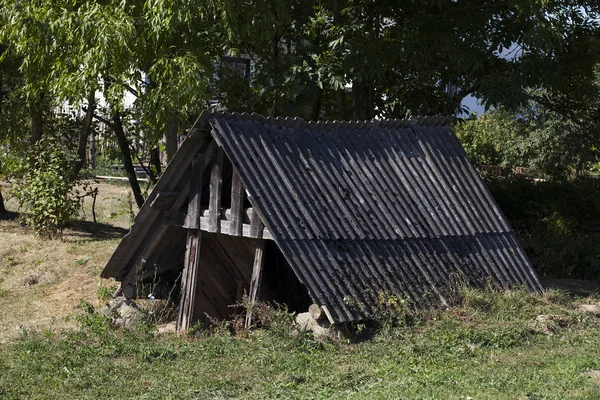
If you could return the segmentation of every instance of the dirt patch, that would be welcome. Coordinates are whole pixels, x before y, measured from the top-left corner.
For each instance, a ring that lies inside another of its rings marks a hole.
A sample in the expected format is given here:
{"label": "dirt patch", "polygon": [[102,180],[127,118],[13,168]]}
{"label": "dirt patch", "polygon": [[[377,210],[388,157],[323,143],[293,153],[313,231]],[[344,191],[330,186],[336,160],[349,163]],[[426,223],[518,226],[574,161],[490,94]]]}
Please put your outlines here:
{"label": "dirt patch", "polygon": [[587,377],[592,379],[592,380],[598,384],[600,384],[600,370],[589,370],[591,371],[586,371],[581,373],[581,376]]}

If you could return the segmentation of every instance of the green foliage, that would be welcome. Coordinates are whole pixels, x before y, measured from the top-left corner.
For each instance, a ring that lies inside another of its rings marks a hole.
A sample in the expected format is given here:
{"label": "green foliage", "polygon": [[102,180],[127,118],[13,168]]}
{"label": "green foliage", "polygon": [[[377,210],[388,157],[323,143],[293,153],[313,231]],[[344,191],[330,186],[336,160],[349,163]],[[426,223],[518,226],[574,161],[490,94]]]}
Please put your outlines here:
{"label": "green foliage", "polygon": [[78,189],[74,189],[74,183],[68,179],[69,164],[68,151],[57,139],[49,138],[43,138],[30,149],[30,158],[16,163],[15,168],[12,172],[16,177],[10,193],[17,198],[21,206],[26,208],[29,212],[24,217],[27,224],[39,234],[48,237],[55,237],[60,235],[66,223],[77,213],[81,206],[81,200]]}
{"label": "green foliage", "polygon": [[105,286],[102,282],[100,285],[99,283],[97,290],[97,294],[96,292],[99,301],[103,302],[108,300],[112,298],[113,294],[117,289],[117,285],[113,285]]}
{"label": "green foliage", "polygon": [[519,113],[509,112],[503,109],[489,111],[478,118],[474,117],[455,124],[455,131],[469,158],[476,166],[487,165],[499,165],[507,167],[528,167],[538,176],[561,180],[590,169],[593,163],[598,160],[599,153],[595,144],[600,131],[593,125],[593,121],[575,121],[536,104],[532,104],[527,108],[522,108]]}
{"label": "green foliage", "polygon": [[503,111],[494,111],[483,114],[480,118],[475,115],[470,119],[458,123],[453,127],[457,136],[464,148],[470,161],[477,166],[484,165],[499,165],[504,163],[505,159],[502,145],[510,145],[510,143],[518,134],[518,124],[513,115]]}
{"label": "green foliage", "polygon": [[551,181],[535,183],[525,179],[503,180],[489,182],[488,187],[513,227],[525,251],[540,274],[555,278],[600,279],[600,239],[598,235],[600,228],[600,181],[593,178],[581,178],[573,181]]}
{"label": "green foliage", "polygon": [[[476,94],[489,106],[505,105],[514,108],[527,103],[530,88],[545,87],[557,94],[574,93],[573,86],[582,89],[593,80],[593,70],[600,56],[595,38],[598,31],[597,15],[600,11],[597,3],[558,1],[493,1],[475,5],[469,2],[424,1],[418,4],[410,1],[338,1],[314,3],[303,1],[270,2],[221,0],[216,2],[227,45],[234,54],[250,54],[256,57],[256,64],[251,77],[253,96],[245,99],[244,108],[264,113],[302,116],[306,118],[362,118],[361,109],[365,107],[372,115],[403,117],[407,114],[454,113],[468,94]],[[351,99],[342,92],[351,85],[354,93]]]}

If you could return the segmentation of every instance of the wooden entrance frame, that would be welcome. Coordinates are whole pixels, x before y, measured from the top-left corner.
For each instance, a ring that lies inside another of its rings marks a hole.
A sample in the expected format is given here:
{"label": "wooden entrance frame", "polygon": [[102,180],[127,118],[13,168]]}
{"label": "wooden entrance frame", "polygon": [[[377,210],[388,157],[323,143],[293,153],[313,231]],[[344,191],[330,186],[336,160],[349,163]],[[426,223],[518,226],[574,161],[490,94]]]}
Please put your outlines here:
{"label": "wooden entrance frame", "polygon": [[[259,299],[264,257],[265,240],[273,240],[270,232],[266,229],[262,220],[254,207],[244,208],[246,197],[246,190],[238,173],[233,166],[226,179],[231,179],[231,207],[223,210],[222,203],[225,156],[221,147],[213,140],[204,153],[198,153],[191,164],[188,198],[187,214],[183,214],[163,204],[159,206],[171,209],[165,212],[168,225],[187,229],[186,249],[181,282],[181,293],[177,323],[177,332],[184,332],[189,329],[193,321],[196,292],[198,288],[198,271],[200,267],[200,255],[202,231],[219,234],[256,239],[256,243],[248,299],[252,304]],[[201,207],[203,179],[206,172],[210,174],[208,209],[202,211]],[[164,193],[162,199],[179,198],[181,194]],[[244,321],[247,328],[252,322],[252,314],[249,310]],[[206,161],[208,162],[205,173],[204,169]],[[160,192],[155,204],[161,197]]]}

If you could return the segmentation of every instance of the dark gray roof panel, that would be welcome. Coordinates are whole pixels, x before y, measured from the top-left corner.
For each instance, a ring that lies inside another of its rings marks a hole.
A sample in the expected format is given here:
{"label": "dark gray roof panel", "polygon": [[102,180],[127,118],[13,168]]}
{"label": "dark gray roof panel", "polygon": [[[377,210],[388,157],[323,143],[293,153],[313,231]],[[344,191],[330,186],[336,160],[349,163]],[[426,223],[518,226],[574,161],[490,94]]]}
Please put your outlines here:
{"label": "dark gray roof panel", "polygon": [[540,289],[539,281],[506,220],[474,168],[469,163],[462,148],[444,118],[425,118],[409,121],[382,121],[351,123],[309,123],[297,120],[223,114],[210,116],[213,134],[240,174],[255,207],[300,280],[307,286],[315,301],[327,307],[333,319],[339,322],[361,318],[377,300],[379,293],[392,293],[409,298],[418,305],[444,301],[446,287],[450,279],[466,279],[479,286],[491,279],[503,287],[522,284],[532,289]]}

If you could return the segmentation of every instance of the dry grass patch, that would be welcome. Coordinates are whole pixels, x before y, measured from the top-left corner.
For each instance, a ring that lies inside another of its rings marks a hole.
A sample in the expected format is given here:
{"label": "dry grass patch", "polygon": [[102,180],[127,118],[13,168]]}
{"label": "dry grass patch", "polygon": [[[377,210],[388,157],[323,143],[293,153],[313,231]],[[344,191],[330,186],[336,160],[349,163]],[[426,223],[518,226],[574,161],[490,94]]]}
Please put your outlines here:
{"label": "dry grass patch", "polygon": [[[70,326],[71,322],[65,319],[71,314],[83,298],[94,304],[98,303],[98,287],[102,284],[99,275],[102,269],[117,245],[121,237],[125,235],[130,224],[127,188],[101,183],[96,204],[97,225],[91,222],[91,198],[86,199],[82,219],[72,224],[64,230],[63,240],[48,240],[35,236],[30,229],[23,226],[18,220],[0,221],[0,311],[0,343],[9,341],[21,335],[23,329],[54,329]],[[19,211],[15,201],[11,198],[7,205],[10,211]]]}

